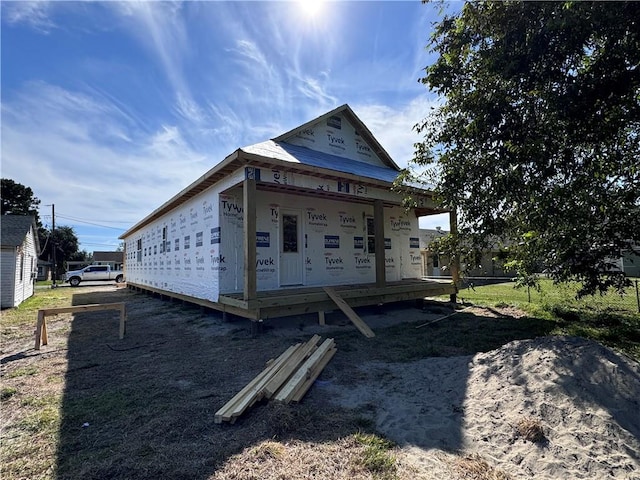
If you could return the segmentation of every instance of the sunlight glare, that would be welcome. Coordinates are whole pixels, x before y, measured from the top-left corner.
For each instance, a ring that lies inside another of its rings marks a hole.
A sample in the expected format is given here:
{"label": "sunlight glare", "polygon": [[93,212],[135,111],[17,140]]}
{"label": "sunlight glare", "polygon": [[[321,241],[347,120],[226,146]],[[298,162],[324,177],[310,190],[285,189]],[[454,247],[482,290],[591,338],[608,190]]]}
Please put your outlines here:
{"label": "sunlight glare", "polygon": [[307,17],[314,17],[318,16],[323,7],[324,0],[298,0],[300,8]]}

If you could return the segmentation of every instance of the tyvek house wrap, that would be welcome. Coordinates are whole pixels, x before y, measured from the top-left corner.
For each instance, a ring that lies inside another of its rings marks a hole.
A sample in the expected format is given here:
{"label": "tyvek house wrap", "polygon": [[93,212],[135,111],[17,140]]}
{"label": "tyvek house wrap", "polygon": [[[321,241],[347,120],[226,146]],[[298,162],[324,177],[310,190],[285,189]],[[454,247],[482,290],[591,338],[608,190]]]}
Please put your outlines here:
{"label": "tyvek house wrap", "polygon": [[[368,283],[375,282],[375,255],[369,251],[367,217],[373,218],[373,208],[369,205],[289,195],[272,192],[258,191],[256,203],[256,273],[258,290],[272,290],[281,288],[280,256],[281,248],[281,212],[298,215],[301,223],[301,238],[300,251],[302,266],[300,285],[311,286]],[[220,196],[220,293],[242,292],[244,265],[242,191],[238,190]],[[418,241],[418,220],[398,207],[385,210],[385,266],[387,279],[391,281],[420,276],[420,255]]]}
{"label": "tyvek house wrap", "polygon": [[216,191],[209,191],[196,197],[140,231],[127,243],[127,252],[136,253],[138,240],[141,240],[140,262],[134,254],[127,258],[127,279],[134,283],[214,301],[218,301],[219,285],[219,264],[216,260],[219,256],[219,239],[217,235],[219,228],[218,196]]}
{"label": "tyvek house wrap", "polygon": [[[244,263],[242,190],[239,188],[218,196],[217,189],[204,192],[162,218],[146,227],[127,241],[127,275],[130,282],[217,302],[219,293],[241,292],[244,284]],[[373,208],[369,205],[258,191],[256,213],[256,273],[258,290],[272,290],[280,288],[280,253],[281,231],[280,212],[297,213],[300,219],[302,268],[300,285],[312,286],[375,282],[375,255],[369,251],[367,219],[373,217]],[[417,218],[398,207],[385,209],[385,270],[387,281],[420,277],[420,257]],[[138,262],[136,252],[138,238],[143,243]]]}

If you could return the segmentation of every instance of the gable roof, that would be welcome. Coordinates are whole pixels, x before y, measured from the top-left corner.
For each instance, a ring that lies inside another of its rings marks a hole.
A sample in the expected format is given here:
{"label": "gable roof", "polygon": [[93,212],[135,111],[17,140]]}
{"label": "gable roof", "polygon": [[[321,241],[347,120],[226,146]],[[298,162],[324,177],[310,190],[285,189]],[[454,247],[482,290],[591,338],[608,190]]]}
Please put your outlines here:
{"label": "gable roof", "polygon": [[391,168],[368,164],[355,160],[309,149],[305,147],[286,143],[280,143],[272,140],[241,148],[242,152],[257,155],[274,160],[305,166],[315,167],[358,176],[389,183],[394,182],[400,171]]}
{"label": "gable roof", "polygon": [[376,139],[367,127],[351,109],[347,103],[287,132],[271,140],[278,143],[285,142],[292,137],[317,124],[325,121],[338,114],[342,114],[352,125],[360,136],[380,159],[382,163],[397,171],[401,170],[388,153]]}
{"label": "gable roof", "polygon": [[[124,239],[165,214],[183,204],[241,168],[247,166],[284,169],[291,172],[318,176],[343,181],[354,181],[360,184],[380,188],[390,188],[400,173],[400,169],[364,124],[355,114],[347,103],[321,116],[270,140],[237,149],[208,171],[118,237]],[[377,156],[380,162],[370,163],[311,149],[306,147],[289,143],[286,140],[321,122],[327,121],[338,114],[347,120],[355,130],[355,132]],[[426,191],[423,187],[416,186],[415,191]]]}
{"label": "gable roof", "polygon": [[35,244],[36,250],[39,254],[39,244],[37,240],[37,230],[34,216],[26,215],[9,215],[0,215],[0,242],[2,246],[15,247],[22,245],[28,233],[30,228],[33,228],[34,235],[36,239]]}

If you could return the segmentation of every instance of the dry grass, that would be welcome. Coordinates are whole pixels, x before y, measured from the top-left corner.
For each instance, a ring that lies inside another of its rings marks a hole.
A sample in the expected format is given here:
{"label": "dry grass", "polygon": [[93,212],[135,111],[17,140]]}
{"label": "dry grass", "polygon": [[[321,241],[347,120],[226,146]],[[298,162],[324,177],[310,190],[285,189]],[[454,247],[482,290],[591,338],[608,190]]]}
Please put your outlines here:
{"label": "dry grass", "polygon": [[542,442],[545,438],[544,432],[541,421],[539,419],[531,417],[526,417],[519,420],[515,426],[516,434],[517,438],[534,443]]}
{"label": "dry grass", "polygon": [[510,477],[504,472],[491,466],[477,454],[473,454],[454,460],[452,467],[459,480],[510,480]]}
{"label": "dry grass", "polygon": [[373,479],[388,480],[395,479],[395,469],[379,468],[380,464],[376,462],[377,466],[372,469],[369,439],[366,444],[354,434],[334,441],[321,443],[296,441],[286,442],[264,441],[256,446],[249,447],[242,452],[231,457],[211,478],[217,480],[292,479],[315,478],[341,480],[358,480]]}

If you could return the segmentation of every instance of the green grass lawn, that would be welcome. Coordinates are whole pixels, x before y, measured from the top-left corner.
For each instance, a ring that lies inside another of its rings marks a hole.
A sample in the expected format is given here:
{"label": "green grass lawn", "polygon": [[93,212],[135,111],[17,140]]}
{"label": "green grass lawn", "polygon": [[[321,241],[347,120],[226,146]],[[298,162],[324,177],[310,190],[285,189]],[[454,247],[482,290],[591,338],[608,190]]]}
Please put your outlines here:
{"label": "green grass lawn", "polygon": [[[3,334],[7,334],[7,329],[20,326],[35,324],[38,309],[71,305],[74,289],[68,288],[58,288],[54,289],[48,288],[38,288],[35,294],[23,302],[17,308],[7,309],[2,312],[2,324]],[[37,282],[37,286],[43,285],[47,282]]]}
{"label": "green grass lawn", "polygon": [[593,339],[624,352],[640,361],[640,314],[638,308],[635,286],[636,279],[632,279],[634,286],[628,288],[623,296],[612,292],[605,295],[595,295],[580,299],[576,299],[577,284],[553,284],[552,280],[542,279],[540,283],[539,289],[515,288],[515,282],[509,282],[491,285],[462,288],[458,294],[459,302],[491,307],[499,307],[512,306],[523,310],[533,317],[556,321],[556,328],[550,333],[580,336]]}

